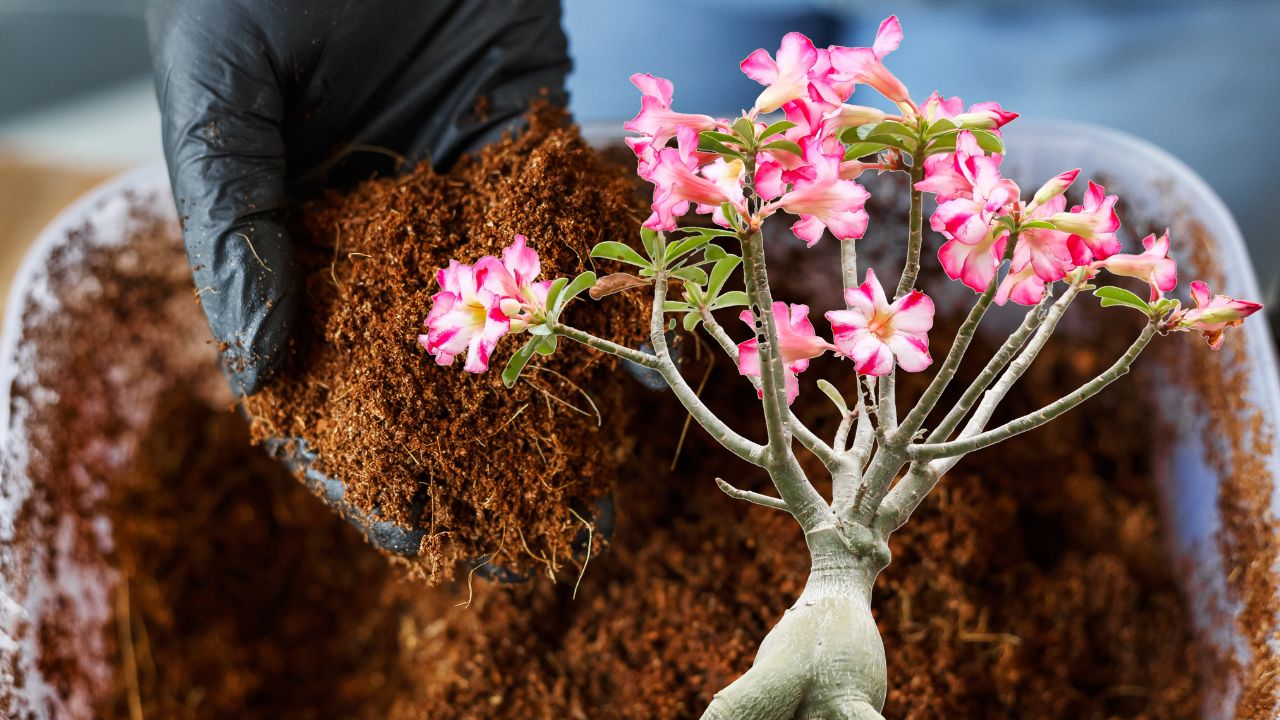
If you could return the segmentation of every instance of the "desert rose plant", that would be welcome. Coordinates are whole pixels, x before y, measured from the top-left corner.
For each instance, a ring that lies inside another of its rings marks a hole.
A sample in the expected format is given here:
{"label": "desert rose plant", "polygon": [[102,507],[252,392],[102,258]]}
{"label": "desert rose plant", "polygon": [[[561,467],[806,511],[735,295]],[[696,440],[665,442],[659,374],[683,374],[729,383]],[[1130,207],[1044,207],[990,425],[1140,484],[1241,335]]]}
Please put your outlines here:
{"label": "desert rose plant", "polygon": [[[502,372],[509,386],[536,354],[552,354],[562,336],[658,373],[696,422],[738,458],[769,473],[777,497],[716,483],[729,496],[790,513],[804,531],[812,562],[805,590],[761,643],[752,668],[712,699],[704,718],[880,718],[887,687],[885,651],[871,613],[872,584],[891,559],[887,541],[960,458],[1046,424],[1118,380],[1157,335],[1196,330],[1218,349],[1224,332],[1258,310],[1261,305],[1213,294],[1203,282],[1191,283],[1192,309],[1169,295],[1179,283],[1167,233],[1145,237],[1142,252],[1122,253],[1115,196],[1089,181],[1080,204],[1068,208],[1066,195],[1080,171],[1071,169],[1047,180],[1029,199],[1001,171],[1001,127],[1018,116],[991,102],[967,107],[935,93],[919,104],[883,63],[902,38],[898,20],[888,18],[870,48],[818,47],[798,32],[785,35],[775,56],[758,49],[741,63],[742,71],[765,87],[750,110],[731,120],[674,111],[670,81],[638,73],[631,80],[642,93],[641,112],[626,125],[641,177],[654,185],[652,213],[641,229],[642,252],[616,240],[599,243],[591,256],[632,266],[633,273],[540,280],[539,258],[520,235],[502,255],[442,269],[421,344],[444,366],[464,354],[466,371],[485,372],[495,345],[508,333],[531,335]],[[1045,345],[1070,305],[1087,290],[1109,305],[1141,313],[1147,321],[1127,350],[1106,370],[1067,395],[1027,415],[989,429],[992,415]],[[817,333],[806,306],[775,300],[766,275],[765,219],[781,212],[797,217],[790,230],[811,246],[829,234],[839,243],[845,308],[827,312],[831,341]],[[679,322],[687,331],[707,333],[757,388],[768,432],[763,445],[741,435],[702,403],[668,350],[668,334]],[[943,270],[978,294],[917,404],[901,415],[895,391],[898,372],[918,373],[936,365],[928,349],[935,303],[916,287],[921,260],[926,193],[937,200],[928,225],[944,238],[938,252]],[[887,289],[871,269],[859,272],[856,248],[867,227],[866,190],[854,180],[868,170],[908,173],[911,181],[909,228],[901,277]],[[650,350],[625,347],[574,328],[563,319],[566,305],[587,291],[590,296],[651,285]],[[830,352],[849,360],[857,391],[844,398],[828,380],[817,381],[842,418],[833,439],[819,438],[790,409],[810,360]],[[1028,307],[1023,319],[951,408],[935,408],[958,369],[989,306],[1010,302]],[[831,477],[832,498],[821,496],[796,459],[796,441],[818,457]],[[897,115],[847,102],[857,85],[869,86],[893,102]],[[737,308],[751,335],[738,343],[716,317],[716,310]],[[1118,286],[1094,284],[1103,273],[1140,279],[1151,287],[1146,299]],[[691,212],[710,215],[715,227],[680,227],[679,219]],[[738,271],[746,290],[725,290]]]}

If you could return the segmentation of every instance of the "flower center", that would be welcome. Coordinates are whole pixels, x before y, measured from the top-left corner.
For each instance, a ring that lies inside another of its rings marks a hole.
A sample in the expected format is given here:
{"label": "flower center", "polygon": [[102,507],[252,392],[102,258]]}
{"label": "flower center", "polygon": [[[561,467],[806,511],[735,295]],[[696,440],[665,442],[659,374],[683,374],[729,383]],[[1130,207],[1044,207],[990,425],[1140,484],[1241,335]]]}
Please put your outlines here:
{"label": "flower center", "polygon": [[469,324],[474,328],[483,328],[487,319],[488,311],[484,305],[476,301],[470,301],[466,303],[466,311],[468,315]]}
{"label": "flower center", "polygon": [[886,340],[893,335],[893,328],[892,324],[893,314],[881,311],[877,311],[867,326],[868,331],[874,334],[882,340]]}

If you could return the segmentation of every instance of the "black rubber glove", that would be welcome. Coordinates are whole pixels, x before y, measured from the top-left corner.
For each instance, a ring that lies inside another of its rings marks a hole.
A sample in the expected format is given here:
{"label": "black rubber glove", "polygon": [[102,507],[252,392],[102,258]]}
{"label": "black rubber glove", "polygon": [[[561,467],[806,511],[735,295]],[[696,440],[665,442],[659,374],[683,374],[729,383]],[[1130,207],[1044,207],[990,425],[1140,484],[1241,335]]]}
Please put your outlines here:
{"label": "black rubber glove", "polygon": [[[156,0],[148,10],[148,22],[169,172],[196,286],[234,391],[243,395],[257,391],[287,350],[302,292],[281,210],[310,184],[331,185],[400,169],[395,153],[412,161],[429,157],[438,170],[448,167],[463,153],[493,141],[519,123],[530,103],[545,87],[562,102],[564,78],[570,68],[557,0]],[[380,548],[402,555],[416,555],[422,529],[398,527],[347,505],[343,483],[315,471],[305,443],[280,441],[267,446],[299,472],[311,489]]]}
{"label": "black rubber glove", "polygon": [[563,97],[563,83],[570,66],[557,0],[157,0],[147,11],[166,159],[196,286],[234,390],[251,394],[264,382],[287,348],[298,305],[300,288],[281,211],[302,185],[320,181],[330,185],[398,169],[388,150],[412,160],[428,158],[441,170],[464,153],[494,140],[517,122],[543,87]]}

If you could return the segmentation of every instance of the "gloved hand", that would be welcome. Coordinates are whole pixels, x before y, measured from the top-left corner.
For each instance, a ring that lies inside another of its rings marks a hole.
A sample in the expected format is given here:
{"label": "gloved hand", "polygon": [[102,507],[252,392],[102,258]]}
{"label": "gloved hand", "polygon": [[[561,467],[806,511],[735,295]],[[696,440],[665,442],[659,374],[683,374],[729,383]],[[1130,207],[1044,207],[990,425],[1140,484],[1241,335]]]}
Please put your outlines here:
{"label": "gloved hand", "polygon": [[[158,0],[149,8],[148,21],[166,157],[196,286],[236,392],[252,393],[262,384],[287,348],[300,290],[281,212],[303,183],[323,178],[327,185],[396,169],[396,161],[375,148],[447,167],[463,153],[493,141],[517,122],[542,87],[561,94],[569,65],[558,0],[301,0]],[[488,108],[475,112],[480,97]]]}
{"label": "gloved hand", "polygon": [[[234,391],[247,395],[260,387],[288,349],[302,293],[281,212],[305,184],[331,184],[398,170],[395,153],[412,161],[429,157],[438,170],[446,168],[463,153],[494,141],[520,121],[531,100],[545,87],[560,101],[570,63],[557,0],[156,0],[147,17],[169,173],[195,283]],[[402,554],[416,554],[415,532],[360,515],[342,501],[342,484],[306,470],[307,483],[378,546]],[[286,459],[305,471],[313,458],[303,450]]]}

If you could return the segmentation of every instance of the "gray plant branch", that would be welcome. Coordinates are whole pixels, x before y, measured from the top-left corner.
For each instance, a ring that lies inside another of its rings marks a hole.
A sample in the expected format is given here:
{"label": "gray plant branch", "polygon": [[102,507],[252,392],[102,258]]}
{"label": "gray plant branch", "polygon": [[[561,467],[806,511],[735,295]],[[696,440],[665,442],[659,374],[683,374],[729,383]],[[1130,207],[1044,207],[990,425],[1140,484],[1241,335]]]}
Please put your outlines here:
{"label": "gray plant branch", "polygon": [[[992,302],[1002,278],[1001,273],[997,272],[993,276],[959,328],[943,362],[917,403],[890,437],[890,443],[903,443],[911,441],[946,390],[958,369],[976,333],[981,322]],[[1018,237],[1014,232],[1006,243],[1002,263],[1011,260]]]}
{"label": "gray plant branch", "polygon": [[1155,335],[1158,329],[1158,321],[1152,320],[1147,323],[1143,330],[1122,356],[1104,372],[1057,401],[991,430],[943,443],[916,445],[911,448],[909,454],[913,459],[920,460],[957,457],[986,448],[1022,433],[1039,427],[1069,411],[1095,395],[1107,386],[1129,372],[1130,367]]}

